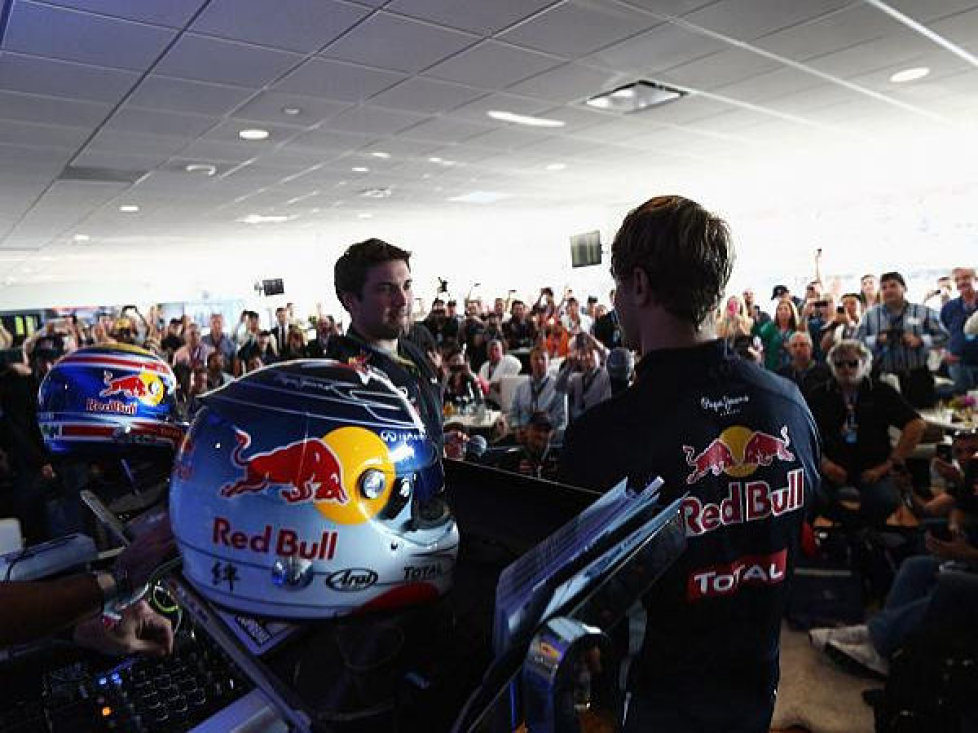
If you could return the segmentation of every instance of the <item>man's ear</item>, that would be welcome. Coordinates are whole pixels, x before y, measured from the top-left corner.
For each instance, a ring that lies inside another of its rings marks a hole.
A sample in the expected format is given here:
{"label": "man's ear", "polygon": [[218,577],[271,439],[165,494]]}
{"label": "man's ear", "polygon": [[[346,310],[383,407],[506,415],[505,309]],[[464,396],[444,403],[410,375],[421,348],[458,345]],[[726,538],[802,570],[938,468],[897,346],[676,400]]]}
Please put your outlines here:
{"label": "man's ear", "polygon": [[342,305],[352,316],[353,308],[353,303],[358,301],[354,293],[350,292],[345,292],[341,294],[340,299]]}
{"label": "man's ear", "polygon": [[639,306],[645,306],[651,304],[654,300],[647,273],[641,267],[636,267],[633,271],[631,279],[627,286],[631,291],[635,304]]}

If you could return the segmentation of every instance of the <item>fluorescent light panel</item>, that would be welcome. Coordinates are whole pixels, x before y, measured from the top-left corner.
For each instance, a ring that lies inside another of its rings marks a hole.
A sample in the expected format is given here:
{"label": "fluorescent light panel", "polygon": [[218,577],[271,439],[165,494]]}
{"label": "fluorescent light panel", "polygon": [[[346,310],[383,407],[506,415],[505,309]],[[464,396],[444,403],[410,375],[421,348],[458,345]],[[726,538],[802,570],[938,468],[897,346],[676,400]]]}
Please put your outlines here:
{"label": "fluorescent light panel", "polygon": [[593,108],[625,113],[633,113],[671,102],[685,96],[684,92],[651,81],[641,80],[598,95],[587,100],[586,104]]}

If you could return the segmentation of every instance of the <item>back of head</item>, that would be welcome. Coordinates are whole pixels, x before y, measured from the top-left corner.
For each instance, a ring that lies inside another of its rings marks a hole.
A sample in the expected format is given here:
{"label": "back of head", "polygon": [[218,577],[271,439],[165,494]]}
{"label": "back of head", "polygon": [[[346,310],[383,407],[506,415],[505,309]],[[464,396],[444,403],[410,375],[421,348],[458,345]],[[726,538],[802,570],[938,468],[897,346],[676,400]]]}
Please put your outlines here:
{"label": "back of head", "polygon": [[344,293],[352,293],[361,298],[368,271],[376,265],[395,260],[404,261],[409,267],[411,253],[377,238],[372,238],[351,245],[337,261],[334,266],[334,285],[337,296],[342,304]]}
{"label": "back of head", "polygon": [[651,199],[630,212],[620,227],[612,246],[612,273],[618,281],[629,279],[637,268],[644,271],[658,305],[675,317],[698,327],[718,305],[732,269],[734,257],[732,242],[726,223],[694,201],[678,196],[659,196]]}
{"label": "back of head", "polygon": [[625,382],[630,380],[634,371],[634,355],[629,349],[622,347],[617,347],[610,350],[606,360],[606,368],[610,378],[621,382]]}

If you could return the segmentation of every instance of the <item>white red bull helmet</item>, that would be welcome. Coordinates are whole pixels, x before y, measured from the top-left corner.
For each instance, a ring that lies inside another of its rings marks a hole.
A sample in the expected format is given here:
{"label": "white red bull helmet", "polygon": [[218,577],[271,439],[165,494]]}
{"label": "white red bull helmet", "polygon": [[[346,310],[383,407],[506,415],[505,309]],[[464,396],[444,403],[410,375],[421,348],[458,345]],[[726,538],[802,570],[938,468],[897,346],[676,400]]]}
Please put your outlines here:
{"label": "white red bull helmet", "polygon": [[257,370],[207,396],[176,459],[170,494],[170,520],[183,557],[183,573],[204,596],[225,607],[259,616],[310,619],[392,608],[437,598],[451,587],[458,546],[458,531],[444,498],[444,476],[437,445],[426,433],[419,414],[383,373],[371,368],[326,360],[298,360]]}
{"label": "white red bull helmet", "polygon": [[160,358],[146,350],[125,344],[112,344],[79,349],[64,357],[51,368],[40,385],[38,404],[38,424],[46,445],[54,454],[82,454],[95,456],[109,454],[130,453],[141,448],[175,451],[184,435],[186,426],[178,417],[175,399],[176,379],[169,366]]}

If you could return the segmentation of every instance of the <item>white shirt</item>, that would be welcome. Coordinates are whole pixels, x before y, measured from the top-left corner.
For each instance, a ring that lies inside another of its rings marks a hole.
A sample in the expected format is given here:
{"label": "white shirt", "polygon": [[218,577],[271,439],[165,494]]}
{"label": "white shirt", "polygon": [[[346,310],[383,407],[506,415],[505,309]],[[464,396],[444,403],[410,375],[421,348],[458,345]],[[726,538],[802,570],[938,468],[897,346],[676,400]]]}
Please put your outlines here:
{"label": "white shirt", "polygon": [[492,365],[490,361],[486,361],[479,369],[479,377],[490,384],[497,383],[505,376],[514,376],[519,374],[522,369],[522,364],[518,358],[510,354],[504,354],[500,360],[496,365]]}

